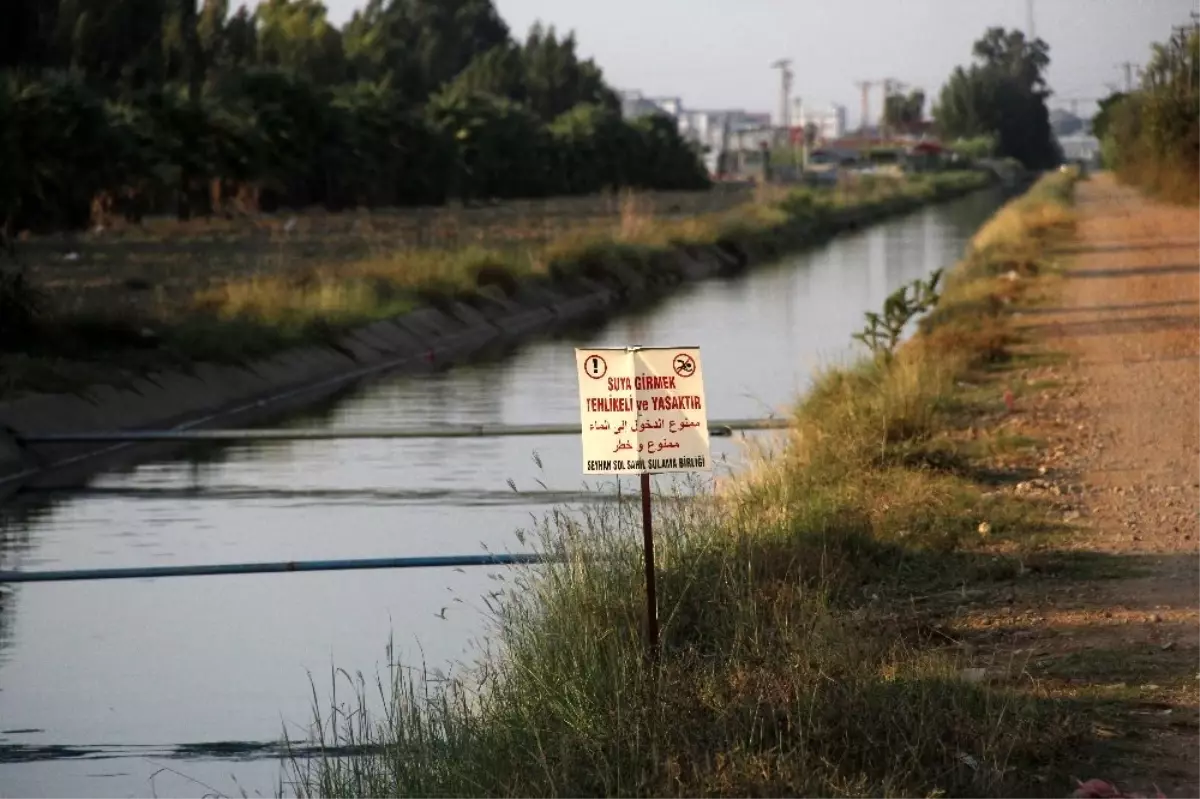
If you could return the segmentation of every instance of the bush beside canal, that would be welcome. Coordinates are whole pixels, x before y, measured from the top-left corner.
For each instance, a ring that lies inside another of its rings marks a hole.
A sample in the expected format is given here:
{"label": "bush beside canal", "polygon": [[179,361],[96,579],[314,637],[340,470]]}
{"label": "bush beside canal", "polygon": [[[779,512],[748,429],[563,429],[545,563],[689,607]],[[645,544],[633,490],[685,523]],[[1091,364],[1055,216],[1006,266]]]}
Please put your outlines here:
{"label": "bush beside canal", "polygon": [[540,286],[577,295],[585,278],[618,293],[627,304],[652,300],[687,277],[688,263],[704,257],[719,258],[729,273],[800,247],[818,243],[842,230],[984,187],[992,178],[980,171],[911,176],[905,179],[866,178],[834,189],[802,189],[765,196],[725,211],[668,221],[645,211],[634,194],[627,194],[616,224],[569,232],[556,240],[527,247],[417,248],[334,267],[283,270],[229,280],[200,290],[181,307],[152,303],[123,308],[74,296],[70,283],[48,290],[30,281],[0,281],[0,306],[21,310],[0,337],[0,396],[29,391],[53,393],[96,382],[121,383],[140,373],[184,367],[196,362],[242,363],[297,346],[333,344],[353,329],[424,306],[450,307],[457,301],[473,307],[488,303],[483,295],[498,291],[520,304],[523,290]]}
{"label": "bush beside canal", "polygon": [[396,668],[377,685],[385,706],[373,709],[370,687],[357,681],[358,703],[335,705],[314,730],[326,756],[292,763],[301,794],[329,796],[482,795],[1062,795],[1066,777],[1047,782],[1047,769],[1070,761],[1085,732],[1056,700],[981,680],[937,627],[917,622],[912,609],[928,595],[973,583],[1012,579],[1021,569],[1013,548],[1046,522],[1042,508],[984,491],[966,427],[997,403],[994,373],[1011,357],[1015,335],[1004,310],[1026,290],[1010,273],[1031,274],[1046,266],[1051,244],[1070,233],[1073,175],[1053,175],[999,212],[977,235],[919,334],[893,354],[825,373],[796,410],[794,431],[777,452],[762,451],[753,466],[706,496],[660,498],[656,523],[662,651],[657,667],[643,658],[643,579],[636,507],[607,506],[553,514],[539,529],[543,548],[566,555],[566,564],[527,569],[493,598],[495,653],[472,675],[434,684]]}

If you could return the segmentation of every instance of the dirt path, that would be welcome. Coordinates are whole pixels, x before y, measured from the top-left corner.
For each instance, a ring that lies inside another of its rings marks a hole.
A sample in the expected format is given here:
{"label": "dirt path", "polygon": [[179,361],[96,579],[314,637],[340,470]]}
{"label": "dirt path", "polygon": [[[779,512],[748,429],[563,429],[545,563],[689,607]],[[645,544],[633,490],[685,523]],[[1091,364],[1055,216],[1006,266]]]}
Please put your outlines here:
{"label": "dirt path", "polygon": [[1095,574],[1072,577],[1017,601],[1034,622],[1027,628],[1035,674],[1060,683],[1067,693],[1096,703],[1101,718],[1093,731],[1113,741],[1112,760],[1096,764],[1108,772],[1076,776],[1116,780],[1131,790],[1152,791],[1154,783],[1168,796],[1200,796],[1197,726],[1200,629],[1200,529],[1200,223],[1196,211],[1155,204],[1101,175],[1077,186],[1078,238],[1068,254],[1058,302],[1022,316],[1021,323],[1041,348],[1068,353],[1068,362],[1025,372],[1025,384],[1051,386],[1027,398],[1021,428],[1046,442],[1038,456],[1045,483],[1033,487],[1064,495],[1065,517],[1076,529],[1067,546],[1094,557]]}

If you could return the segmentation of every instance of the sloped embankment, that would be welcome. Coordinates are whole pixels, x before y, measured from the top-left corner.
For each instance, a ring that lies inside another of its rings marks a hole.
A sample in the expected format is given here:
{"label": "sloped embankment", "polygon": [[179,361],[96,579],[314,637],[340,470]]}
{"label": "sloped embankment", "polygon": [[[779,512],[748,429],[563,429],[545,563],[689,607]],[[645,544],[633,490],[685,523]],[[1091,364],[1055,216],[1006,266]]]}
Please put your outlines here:
{"label": "sloped embankment", "polygon": [[825,374],[797,409],[795,429],[781,448],[707,498],[661,497],[655,528],[661,559],[659,589],[662,653],[658,664],[647,662],[642,645],[642,573],[636,508],[608,505],[550,517],[540,531],[544,548],[566,556],[566,564],[529,568],[502,596],[494,633],[497,655],[476,674],[434,686],[398,668],[383,680],[384,713],[368,713],[364,685],[359,713],[340,705],[313,730],[325,751],[352,754],[293,763],[302,793],[341,796],[476,794],[499,795],[1063,795],[1086,728],[1069,706],[1052,697],[991,678],[922,607],[930,596],[968,598],[968,585],[1002,586],[1023,574],[1016,547],[1046,522],[1041,508],[990,489],[970,425],[1001,402],[984,384],[1012,359],[1015,332],[1007,312],[1027,284],[1009,277],[1038,271],[1052,244],[1070,231],[1073,175],[1053,175],[998,213],[979,233],[919,335],[894,354]]}
{"label": "sloped embankment", "polygon": [[[69,432],[239,424],[292,410],[331,394],[354,382],[385,371],[422,371],[440,368],[554,329],[609,316],[662,297],[681,282],[734,274],[795,249],[816,244],[842,231],[982,188],[990,179],[980,173],[953,173],[912,180],[895,189],[837,204],[815,202],[810,193],[798,192],[777,204],[746,209],[663,240],[650,243],[588,241],[557,251],[542,274],[498,276],[494,270],[479,269],[473,289],[435,296],[431,304],[395,318],[385,304],[364,309],[360,316],[311,327],[294,345],[273,355],[235,363],[198,361],[183,369],[134,373],[115,383],[88,386],[72,393],[28,395],[0,404],[0,486],[52,468],[86,470],[102,455],[107,463],[144,456],[150,449],[125,445],[53,444],[18,449],[4,433]],[[216,321],[206,336],[233,340],[250,331],[247,320]]]}

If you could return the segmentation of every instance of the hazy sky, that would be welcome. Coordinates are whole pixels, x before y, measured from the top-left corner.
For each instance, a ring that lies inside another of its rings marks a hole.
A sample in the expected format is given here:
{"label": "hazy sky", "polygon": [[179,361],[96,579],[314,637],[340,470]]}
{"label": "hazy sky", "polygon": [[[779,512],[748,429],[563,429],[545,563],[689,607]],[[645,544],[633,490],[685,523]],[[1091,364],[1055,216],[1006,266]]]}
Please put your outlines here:
{"label": "hazy sky", "polygon": [[[777,113],[780,75],[769,66],[777,58],[792,58],[795,75],[792,92],[810,106],[837,102],[847,106],[851,123],[857,123],[861,102],[854,81],[893,77],[934,95],[955,66],[969,62],[971,46],[988,26],[1026,27],[1026,0],[494,0],[503,18],[520,38],[536,20],[576,33],[580,52],[595,59],[611,84],[620,89],[637,89],[649,96],[678,96],[691,108],[739,108]],[[1047,77],[1056,95],[1051,104],[1067,107],[1066,97],[1090,98],[1107,94],[1106,84],[1124,85],[1121,62],[1145,63],[1152,42],[1161,41],[1197,7],[1197,0],[1034,0],[1035,33],[1050,44],[1052,63]],[[343,23],[362,0],[326,0],[333,21]],[[872,89],[872,118],[878,118],[881,90]],[[1090,113],[1093,105],[1080,101],[1078,111]]]}

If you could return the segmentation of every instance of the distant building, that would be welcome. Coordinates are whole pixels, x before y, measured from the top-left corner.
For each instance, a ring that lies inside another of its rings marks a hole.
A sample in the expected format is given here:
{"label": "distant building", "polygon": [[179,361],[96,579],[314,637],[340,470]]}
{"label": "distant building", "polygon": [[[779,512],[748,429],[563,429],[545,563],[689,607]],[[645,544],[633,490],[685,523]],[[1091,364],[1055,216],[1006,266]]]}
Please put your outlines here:
{"label": "distant building", "polygon": [[1058,137],[1058,142],[1063,152],[1064,159],[1068,161],[1082,161],[1093,166],[1098,166],[1100,162],[1100,141],[1094,136],[1087,134],[1076,134]]}
{"label": "distant building", "polygon": [[[621,105],[623,118],[632,120],[652,114],[662,114],[674,119],[681,136],[699,149],[710,174],[728,179],[741,179],[764,171],[764,153],[787,142],[789,131],[773,125],[771,113],[739,109],[687,109],[678,97],[647,97],[636,91],[622,92]],[[844,110],[840,119],[834,114],[835,124],[844,125]]]}
{"label": "distant building", "polygon": [[1052,109],[1049,113],[1049,120],[1053,133],[1060,138],[1075,136],[1081,134],[1086,134],[1087,122],[1082,118],[1068,111],[1061,109]]}
{"label": "distant building", "polygon": [[837,104],[830,104],[829,106],[812,108],[806,107],[801,98],[794,98],[791,116],[793,128],[805,129],[810,125],[815,128],[817,141],[830,141],[838,139],[845,135],[847,124],[847,113],[845,107]]}
{"label": "distant building", "polygon": [[705,148],[713,150],[728,149],[732,150],[757,148],[764,137],[769,137],[772,130],[770,113],[745,112],[739,109],[726,110],[709,110],[688,112],[689,116],[685,125],[681,125],[681,134]]}
{"label": "distant building", "polygon": [[631,120],[654,114],[663,114],[677,118],[682,110],[682,98],[654,98],[646,97],[637,91],[627,91],[621,93],[621,110],[623,118]]}
{"label": "distant building", "polygon": [[771,127],[770,113],[749,112],[739,109],[701,110],[685,108],[681,98],[675,97],[647,97],[637,91],[622,92],[621,103],[623,118],[632,120],[652,114],[663,114],[672,118],[676,121],[681,136],[707,149],[716,150],[721,148],[727,135],[737,134],[748,130]]}

